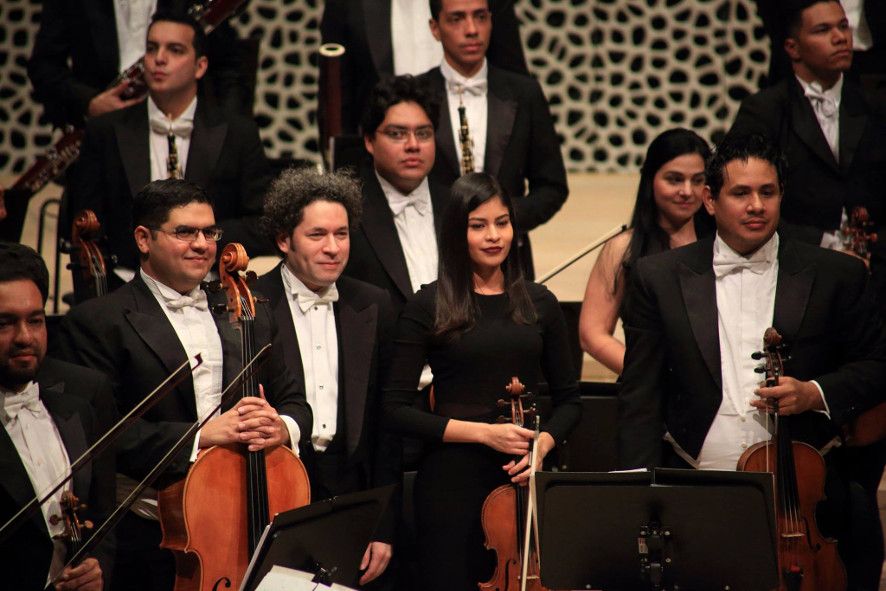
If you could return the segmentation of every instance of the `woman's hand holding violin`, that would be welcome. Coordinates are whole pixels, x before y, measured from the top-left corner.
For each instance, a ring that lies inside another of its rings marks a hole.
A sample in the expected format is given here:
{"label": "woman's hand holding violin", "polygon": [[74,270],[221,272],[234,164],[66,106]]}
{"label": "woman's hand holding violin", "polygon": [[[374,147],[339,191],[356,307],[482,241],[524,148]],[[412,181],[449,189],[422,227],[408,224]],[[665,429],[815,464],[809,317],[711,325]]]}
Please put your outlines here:
{"label": "woman's hand holding violin", "polygon": [[513,456],[523,456],[529,451],[534,434],[532,430],[528,429],[509,423],[503,423],[499,424],[494,424],[484,425],[485,430],[480,442],[498,451]]}
{"label": "woman's hand holding violin", "polygon": [[[519,461],[513,460],[501,467],[512,477],[511,482],[524,486],[528,484],[530,474],[529,461],[529,455],[527,452]],[[535,459],[535,470],[541,470],[544,459],[551,449],[555,448],[555,443],[553,438],[548,432],[541,432],[539,435],[538,450]]]}

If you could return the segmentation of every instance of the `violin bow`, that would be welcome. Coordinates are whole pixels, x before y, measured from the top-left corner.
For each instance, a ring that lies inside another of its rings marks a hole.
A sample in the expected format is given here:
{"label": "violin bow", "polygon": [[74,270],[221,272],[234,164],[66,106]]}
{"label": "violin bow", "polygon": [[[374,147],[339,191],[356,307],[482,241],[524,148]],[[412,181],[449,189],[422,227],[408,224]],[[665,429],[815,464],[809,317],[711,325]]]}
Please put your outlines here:
{"label": "violin bow", "polygon": [[[89,539],[85,541],[74,555],[68,559],[61,572],[70,565],[77,563],[101,541],[109,530],[115,526],[147,487],[151,486],[182,449],[191,442],[191,438],[210,421],[235,391],[241,386],[243,381],[252,377],[255,373],[267,360],[271,345],[267,343],[256,355],[237,375],[222,392],[219,403],[203,417],[190,426],[187,430],[161,459],[110,515],[99,528],[95,530]],[[57,581],[53,580],[47,585],[46,590],[52,589]]]}
{"label": "violin bow", "polygon": [[198,367],[202,364],[202,357],[198,354],[195,358],[196,364],[191,368],[189,360],[184,361],[175,371],[166,378],[150,393],[146,396],[71,464],[69,473],[61,478],[43,497],[35,496],[30,502],[25,505],[0,528],[0,541],[6,541],[13,532],[41,506],[45,503],[72,478],[75,473],[94,457],[103,451],[113,443],[126,427],[130,425],[161,400]]}
{"label": "violin bow", "polygon": [[521,591],[526,591],[530,550],[530,540],[534,532],[536,557],[539,562],[539,578],[540,576],[540,549],[538,531],[536,496],[536,462],[540,432],[540,417],[535,414],[533,444],[529,455],[530,459],[530,470],[526,517],[524,532],[521,579]]}

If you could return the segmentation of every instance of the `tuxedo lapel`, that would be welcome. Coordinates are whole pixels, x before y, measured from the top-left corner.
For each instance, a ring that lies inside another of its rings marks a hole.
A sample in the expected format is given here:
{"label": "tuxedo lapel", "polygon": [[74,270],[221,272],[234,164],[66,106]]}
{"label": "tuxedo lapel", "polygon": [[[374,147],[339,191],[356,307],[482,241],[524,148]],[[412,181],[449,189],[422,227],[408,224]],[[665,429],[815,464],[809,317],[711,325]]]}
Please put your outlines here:
{"label": "tuxedo lapel", "polygon": [[809,101],[805,96],[798,82],[794,79],[791,91],[792,100],[790,101],[791,117],[793,124],[793,129],[803,142],[826,164],[836,170],[838,165],[822,131],[812,107]]}
{"label": "tuxedo lapel", "polygon": [[[71,413],[64,403],[62,397],[64,393],[64,382],[60,382],[52,386],[40,389],[40,397],[52,417],[66,450],[71,464],[75,462],[88,448],[86,436],[81,419],[78,414]],[[86,498],[90,489],[91,476],[91,463],[87,463],[73,475],[73,490],[79,497]]]}
{"label": "tuxedo lapel", "polygon": [[208,187],[220,155],[227,131],[228,124],[221,118],[212,117],[205,100],[198,99],[185,174],[185,179],[201,186]]}
{"label": "tuxedo lapel", "polygon": [[[227,388],[242,370],[244,366],[242,353],[241,333],[230,320],[230,313],[226,310],[227,300],[227,295],[224,290],[207,290],[208,303],[219,334],[222,349],[223,369],[223,389]],[[233,402],[237,400],[237,396],[233,395],[222,405],[222,412],[232,406]]]}
{"label": "tuxedo lapel", "polygon": [[362,226],[367,239],[376,253],[383,267],[405,298],[413,294],[405,258],[390,208],[379,183],[373,172],[368,172],[364,177],[364,193],[365,197]]}
{"label": "tuxedo lapel", "polygon": [[[35,492],[16,448],[5,428],[0,428],[0,475],[1,473],[0,484],[6,491],[11,498],[13,504],[6,518],[11,517],[14,512],[34,499]],[[37,511],[32,516],[29,521],[48,535],[41,513]]]}
{"label": "tuxedo lapel", "polygon": [[844,83],[840,109],[839,140],[840,167],[845,174],[851,166],[868,121],[868,116],[865,110],[864,99],[851,85]]}
{"label": "tuxedo lapel", "polygon": [[336,317],[343,371],[339,373],[343,378],[342,383],[344,387],[346,416],[345,420],[348,456],[353,454],[360,440],[365,410],[369,379],[369,372],[375,338],[375,327],[378,321],[378,311],[376,307],[369,307],[358,310],[354,308],[349,298],[342,292],[342,298],[336,305]]}
{"label": "tuxedo lapel", "polygon": [[144,101],[126,112],[125,116],[115,123],[114,130],[120,155],[132,196],[136,195],[150,180],[150,167],[149,128],[146,102]]}
{"label": "tuxedo lapel", "polygon": [[687,316],[698,348],[719,390],[722,391],[722,381],[715,279],[712,266],[712,250],[709,252],[696,249],[698,256],[694,261],[678,264],[679,279]]}
{"label": "tuxedo lapel", "polygon": [[[174,329],[155,298],[138,273],[131,283],[134,303],[133,309],[124,310],[124,316],[139,337],[160,361],[167,373],[171,374],[187,359],[187,355]],[[176,388],[185,398],[186,405],[196,418],[196,405],[192,379],[186,379]]]}
{"label": "tuxedo lapel", "polygon": [[484,170],[494,176],[498,176],[507,146],[511,136],[518,106],[516,101],[512,100],[505,81],[494,67],[490,67],[488,76],[489,80],[487,98],[487,124],[486,143],[484,161]]}
{"label": "tuxedo lapel", "polygon": [[436,157],[455,179],[460,176],[460,153],[455,144],[446,89],[445,81],[439,67],[429,71],[426,75],[431,94],[440,98],[440,112],[435,136],[436,146]]}
{"label": "tuxedo lapel", "polygon": [[390,0],[362,0],[362,7],[366,26],[365,35],[376,70],[380,79],[393,74],[393,53],[391,27],[391,11]]}
{"label": "tuxedo lapel", "polygon": [[800,258],[793,244],[784,240],[780,246],[779,259],[779,266],[773,318],[773,325],[787,342],[794,342],[799,332],[810,295],[815,276],[815,266],[807,263]]}
{"label": "tuxedo lapel", "polygon": [[284,286],[281,271],[282,263],[270,271],[270,281],[264,283],[265,291],[264,295],[268,298],[277,328],[277,335],[279,342],[283,344],[283,355],[285,365],[289,368],[300,387],[301,391],[305,391],[305,378],[298,340],[292,317],[292,313]]}

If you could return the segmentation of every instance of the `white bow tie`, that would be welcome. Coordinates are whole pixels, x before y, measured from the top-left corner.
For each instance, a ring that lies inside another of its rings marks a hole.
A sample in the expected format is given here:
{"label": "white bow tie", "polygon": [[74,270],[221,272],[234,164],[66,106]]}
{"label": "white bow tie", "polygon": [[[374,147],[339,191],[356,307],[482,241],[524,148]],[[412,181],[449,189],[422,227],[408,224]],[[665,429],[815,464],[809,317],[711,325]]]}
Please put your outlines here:
{"label": "white bow tie", "polygon": [[429,206],[428,201],[423,193],[412,193],[409,195],[404,195],[397,193],[388,196],[389,207],[395,217],[401,213],[411,204],[421,216],[428,214]]}
{"label": "white bow tie", "polygon": [[182,295],[173,299],[167,299],[166,302],[167,307],[172,310],[177,310],[192,306],[202,311],[208,309],[208,302],[206,294],[203,290],[198,289],[188,295]]}
{"label": "white bow tie", "polygon": [[163,135],[167,135],[171,133],[180,138],[189,138],[193,129],[193,120],[180,118],[174,121],[169,120],[165,115],[160,114],[150,117],[150,124],[152,131]]}
{"label": "white bow tie", "polygon": [[451,80],[447,82],[447,86],[450,91],[458,95],[463,93],[475,96],[483,96],[487,93],[488,83],[486,79],[472,79],[474,80],[461,81]]}
{"label": "white bow tie", "polygon": [[716,252],[714,256],[713,263],[714,274],[718,278],[725,276],[736,270],[748,269],[754,273],[760,275],[766,270],[770,263],[768,258],[758,253],[754,253],[750,259],[729,253]]}
{"label": "white bow tie", "polygon": [[304,314],[313,306],[331,304],[339,299],[339,294],[334,284],[325,289],[322,294],[307,290],[293,290],[293,294],[297,297],[297,304]]}
{"label": "white bow tie", "polygon": [[24,391],[18,394],[8,395],[4,398],[2,410],[6,417],[7,423],[15,420],[22,410],[28,410],[36,416],[40,416],[45,410],[39,398],[38,389],[29,387]]}
{"label": "white bow tie", "polygon": [[834,118],[837,113],[837,105],[835,99],[813,88],[806,88],[805,94],[809,100],[816,114],[824,117],[828,119]]}

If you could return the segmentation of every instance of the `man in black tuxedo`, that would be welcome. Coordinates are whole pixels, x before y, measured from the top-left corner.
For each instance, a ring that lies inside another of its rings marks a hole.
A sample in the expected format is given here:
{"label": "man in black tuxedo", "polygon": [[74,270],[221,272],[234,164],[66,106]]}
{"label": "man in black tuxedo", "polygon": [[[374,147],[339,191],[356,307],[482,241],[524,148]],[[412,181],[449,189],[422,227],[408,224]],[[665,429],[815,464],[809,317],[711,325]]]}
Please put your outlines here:
{"label": "man in black tuxedo", "polygon": [[[278,329],[273,345],[284,353],[285,362],[305,391],[314,416],[313,431],[300,448],[312,484],[312,498],[316,500],[400,482],[398,441],[380,429],[380,374],[387,357],[395,318],[389,295],[381,288],[341,275],[351,251],[350,232],[360,219],[361,197],[357,183],[349,177],[332,173],[324,175],[308,170],[288,170],[272,183],[265,201],[264,218],[269,233],[283,257],[281,264],[258,280],[256,290],[267,297]],[[365,571],[360,580],[362,586],[384,573],[392,554],[393,509],[367,549],[361,567]]]}
{"label": "man in black tuxedo", "polygon": [[[128,100],[121,96],[125,85],[108,88],[118,75],[143,55],[145,30],[153,10],[185,12],[193,2],[180,0],[158,0],[154,2],[134,3],[127,9],[119,9],[120,3],[89,0],[43,0],[40,15],[40,26],[28,65],[28,76],[34,88],[35,98],[44,106],[46,118],[57,127],[68,125],[81,126],[86,119],[133,105],[143,99]],[[233,111],[251,113],[251,88],[255,83],[244,80],[240,56],[237,51],[237,35],[228,23],[224,23],[215,29],[209,39],[207,51],[213,65],[207,77],[208,92]]]}
{"label": "man in black tuxedo", "polygon": [[793,74],[772,87],[744,99],[730,133],[767,135],[787,157],[789,166],[786,178],[781,231],[784,236],[831,248],[843,248],[838,232],[843,215],[850,215],[854,206],[865,206],[876,223],[883,223],[886,212],[886,145],[882,140],[886,131],[886,123],[867,105],[858,85],[844,75],[852,63],[852,37],[841,5],[835,0],[803,0],[792,4],[784,48],[791,61]]}
{"label": "man in black tuxedo", "polygon": [[[882,323],[866,291],[867,273],[863,264],[853,257],[786,239],[776,233],[782,199],[784,163],[781,155],[760,136],[729,136],[708,163],[704,205],[717,222],[717,237],[640,260],[632,273],[624,320],[627,349],[619,405],[618,441],[621,467],[666,466],[732,470],[745,449],[769,438],[771,404],[777,401],[778,415],[790,416],[792,437],[822,449],[853,417],[882,400],[886,381],[886,343]],[[779,386],[762,387],[751,354],[761,349],[764,330],[774,326],[790,349]],[[844,557],[856,558],[866,545],[856,544],[864,527],[872,531],[871,545],[883,538],[869,526],[876,518],[876,511],[863,496],[851,497],[854,504],[831,509],[840,513],[865,512],[866,518],[854,523],[842,520],[837,531]],[[835,500],[850,486],[835,477],[828,485],[828,496]],[[832,452],[827,457],[834,477],[839,468]],[[850,563],[850,583],[857,572]]]}
{"label": "man in black tuxedo", "polygon": [[[865,47],[853,46],[853,63],[850,72],[858,77],[863,84],[869,79],[874,86],[883,86],[886,73],[886,3],[879,0],[856,0],[850,9],[855,13],[850,15],[849,3],[845,6],[854,35],[863,41]],[[784,49],[784,43],[787,36],[788,22],[796,0],[755,0],[757,12],[770,39],[770,63],[766,86],[772,86],[793,73],[790,60]]]}
{"label": "man in black tuxedo", "polygon": [[538,83],[528,76],[505,71],[487,62],[486,56],[494,24],[487,0],[435,0],[431,2],[432,18],[430,24],[433,35],[442,44],[444,58],[440,66],[421,75],[441,102],[440,118],[436,130],[438,156],[431,174],[434,179],[449,187],[463,172],[464,149],[458,133],[460,128],[459,106],[464,105],[470,138],[474,170],[488,172],[496,177],[513,201],[516,215],[516,226],[520,232],[517,241],[522,265],[528,278],[535,276],[528,232],[551,219],[564,203],[568,195],[566,175],[558,139],[543,91]]}
{"label": "man in black tuxedo", "polygon": [[[201,354],[202,364],[123,436],[117,458],[119,469],[125,476],[140,481],[196,420],[204,417],[222,402],[222,409],[174,459],[157,483],[159,489],[186,476],[198,450],[219,444],[244,443],[251,451],[285,444],[296,450],[299,440],[311,433],[311,411],[292,373],[285,367],[281,351],[273,350],[269,361],[260,371],[258,381],[264,386],[264,398],[247,397],[235,402],[220,399],[220,394],[243,367],[241,338],[225,310],[226,294],[222,291],[205,292],[200,285],[216,259],[216,243],[221,237],[208,196],[202,189],[184,180],[170,179],[149,183],[136,197],[133,204],[134,237],[142,261],[135,279],[107,296],[91,300],[73,309],[62,322],[59,350],[64,358],[106,372],[111,378],[119,411],[127,412],[183,362]],[[121,589],[169,589],[173,570],[171,553],[156,547],[161,539],[154,493],[144,495],[121,523],[114,586]],[[274,324],[267,306],[258,303],[254,327],[255,341],[259,347],[273,340]],[[132,481],[119,480],[124,493]]]}
{"label": "man in black tuxedo", "polygon": [[437,235],[448,192],[447,188],[429,179],[428,175],[435,160],[434,127],[439,107],[424,85],[411,76],[400,76],[382,81],[374,88],[363,116],[364,144],[372,159],[361,167],[359,175],[362,183],[363,213],[361,222],[351,234],[351,251],[345,274],[380,287],[388,292],[396,309],[401,309],[407,299],[422,286],[437,279]]}
{"label": "man in black tuxedo", "polygon": [[[342,107],[344,132],[354,134],[359,132],[360,118],[373,88],[380,80],[396,75],[419,75],[440,60],[439,50],[428,44],[434,41],[425,29],[429,13],[425,0],[329,0],[325,4],[321,25],[322,43],[337,43],[345,46],[342,68]],[[496,26],[490,40],[489,61],[500,68],[523,74],[528,73],[519,32],[519,25],[514,10],[514,0],[491,0],[490,7]],[[402,47],[403,55],[396,54],[398,46]],[[326,105],[320,105],[321,114]],[[419,26],[423,28],[419,31],[413,30]],[[427,38],[422,42],[423,33]]]}
{"label": "man in black tuxedo", "polygon": [[169,12],[155,14],[148,30],[145,64],[149,96],[147,101],[89,120],[80,160],[69,187],[70,212],[88,208],[95,212],[107,236],[110,254],[117,256],[117,265],[131,272],[120,276],[126,281],[137,267],[138,259],[132,239],[132,197],[148,182],[168,177],[184,178],[205,188],[213,197],[215,213],[229,240],[242,243],[252,256],[270,252],[270,247],[264,243],[257,222],[261,209],[261,198],[268,182],[269,170],[255,123],[250,118],[224,113],[198,93],[198,84],[210,66],[205,52],[206,35],[189,16]]}
{"label": "man in black tuxedo", "polygon": [[[0,368],[0,422],[4,428],[0,432],[0,525],[36,496],[43,496],[63,474],[70,472],[70,465],[110,427],[97,420],[91,401],[105,405],[101,413],[114,412],[107,377],[95,371],[46,358],[47,340],[44,307],[48,291],[48,273],[42,259],[31,249],[20,244],[0,243]],[[71,557],[64,543],[51,537],[65,533],[64,525],[54,525],[49,517],[61,514],[60,499],[63,491],[71,491],[89,508],[79,517],[93,520],[97,529],[113,508],[115,500],[113,454],[105,454],[85,465],[62,490],[57,493],[38,511],[0,543],[0,564],[3,568],[3,583],[11,589],[41,589],[60,575],[58,589],[101,590],[112,569],[113,537],[105,538],[85,560],[75,567],[62,568]]]}

